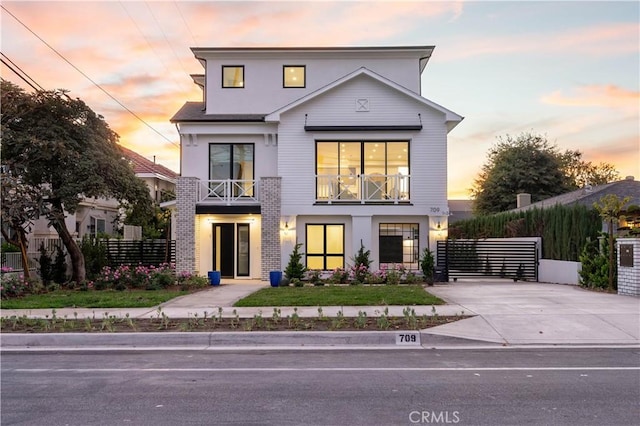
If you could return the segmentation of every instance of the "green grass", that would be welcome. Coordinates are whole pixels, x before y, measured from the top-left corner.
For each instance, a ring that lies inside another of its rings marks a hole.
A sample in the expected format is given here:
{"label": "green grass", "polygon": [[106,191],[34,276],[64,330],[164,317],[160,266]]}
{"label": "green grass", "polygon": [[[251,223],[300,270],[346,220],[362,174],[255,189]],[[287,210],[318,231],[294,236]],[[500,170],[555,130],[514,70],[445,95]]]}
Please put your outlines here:
{"label": "green grass", "polygon": [[286,306],[370,306],[393,305],[433,305],[444,304],[442,300],[428,293],[420,286],[368,286],[332,286],[310,287],[271,287],[260,290],[240,300],[233,305],[237,307]]}
{"label": "green grass", "polygon": [[4,309],[31,309],[75,307],[80,308],[122,308],[153,307],[176,297],[187,294],[187,291],[164,290],[135,290],[115,291],[111,290],[99,291],[85,291],[59,290],[44,294],[31,295],[16,299],[2,300],[0,306]]}

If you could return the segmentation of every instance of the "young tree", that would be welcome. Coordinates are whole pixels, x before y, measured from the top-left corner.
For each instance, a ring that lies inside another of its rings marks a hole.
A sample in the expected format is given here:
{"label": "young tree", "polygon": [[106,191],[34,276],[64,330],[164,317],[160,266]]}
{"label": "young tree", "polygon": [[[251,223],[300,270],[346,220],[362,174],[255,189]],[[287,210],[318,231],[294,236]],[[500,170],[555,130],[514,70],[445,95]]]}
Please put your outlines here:
{"label": "young tree", "polygon": [[523,133],[515,137],[508,135],[498,138],[498,143],[489,150],[488,158],[474,184],[472,190],[475,212],[479,214],[492,214],[516,208],[517,193],[529,193],[533,203],[573,190],[588,184],[594,185],[606,183],[617,178],[618,174],[612,165],[605,163],[597,165],[582,160],[582,153],[569,150],[561,152],[542,135],[531,133]]}
{"label": "young tree", "polygon": [[151,200],[145,183],[136,177],[117,145],[118,135],[110,129],[106,122],[80,99],[70,99],[63,91],[41,91],[30,94],[2,78],[1,82],[3,149],[2,164],[13,176],[40,193],[46,208],[45,214],[63,242],[72,262],[72,279],[77,282],[85,281],[84,257],[65,223],[65,213],[74,213],[84,197],[111,197],[137,204],[141,208],[151,210]]}
{"label": "young tree", "polygon": [[592,205],[598,212],[603,221],[607,222],[608,227],[609,241],[609,263],[608,286],[610,290],[614,289],[614,250],[613,226],[618,220],[626,205],[630,202],[630,197],[626,197],[621,200],[616,194],[609,194],[600,198],[600,200]]}

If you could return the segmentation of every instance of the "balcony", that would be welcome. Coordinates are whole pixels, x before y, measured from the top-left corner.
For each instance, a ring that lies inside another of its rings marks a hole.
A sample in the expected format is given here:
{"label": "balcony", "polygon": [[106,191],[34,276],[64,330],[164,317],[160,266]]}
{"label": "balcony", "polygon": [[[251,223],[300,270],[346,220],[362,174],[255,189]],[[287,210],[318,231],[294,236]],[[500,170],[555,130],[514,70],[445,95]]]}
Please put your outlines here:
{"label": "balcony", "polygon": [[206,203],[230,205],[247,204],[259,204],[257,193],[257,185],[255,180],[238,180],[228,179],[226,180],[203,180],[199,181],[198,190],[198,203]]}
{"label": "balcony", "polygon": [[371,204],[375,203],[390,204],[409,203],[409,190],[410,176],[401,174],[387,175],[380,174],[360,175],[352,175],[316,175],[316,203],[352,203]]}

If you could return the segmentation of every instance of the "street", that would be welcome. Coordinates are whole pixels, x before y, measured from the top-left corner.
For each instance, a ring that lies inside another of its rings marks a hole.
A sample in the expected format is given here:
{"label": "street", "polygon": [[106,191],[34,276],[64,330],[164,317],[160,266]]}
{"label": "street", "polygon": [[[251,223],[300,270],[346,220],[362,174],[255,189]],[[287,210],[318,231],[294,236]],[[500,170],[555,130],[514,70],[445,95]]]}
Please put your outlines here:
{"label": "street", "polygon": [[157,350],[3,351],[2,360],[1,425],[181,425],[185,424],[272,425],[399,425],[424,424],[499,425],[543,424],[548,425],[636,425],[640,416],[640,348],[548,348],[351,350]]}

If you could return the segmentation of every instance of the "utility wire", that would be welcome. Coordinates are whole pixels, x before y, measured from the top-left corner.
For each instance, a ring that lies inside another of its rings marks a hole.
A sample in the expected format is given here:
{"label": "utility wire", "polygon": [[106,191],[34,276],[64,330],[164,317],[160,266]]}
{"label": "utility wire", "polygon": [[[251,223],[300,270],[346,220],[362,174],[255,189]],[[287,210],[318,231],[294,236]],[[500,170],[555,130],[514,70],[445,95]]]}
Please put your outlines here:
{"label": "utility wire", "polygon": [[[7,64],[4,60],[0,58],[0,61],[30,86],[37,91],[39,90],[44,91],[44,88],[40,85],[31,77],[19,66],[12,61],[7,55],[1,52],[0,53],[5,59],[11,63],[11,65]],[[21,73],[16,72],[13,67],[17,68]],[[25,77],[29,79],[31,81],[27,81]],[[37,89],[34,84],[39,87]]]}
{"label": "utility wire", "polygon": [[31,29],[2,5],[0,7],[31,33],[72,67],[104,93],[124,109],[157,134],[179,149],[179,145],[169,139],[153,127],[138,115],[123,104],[106,90],[93,80],[86,74],[72,63]]}

